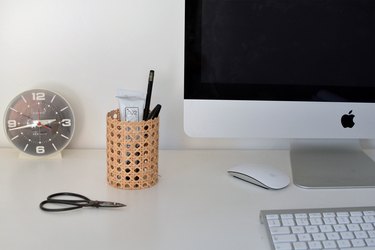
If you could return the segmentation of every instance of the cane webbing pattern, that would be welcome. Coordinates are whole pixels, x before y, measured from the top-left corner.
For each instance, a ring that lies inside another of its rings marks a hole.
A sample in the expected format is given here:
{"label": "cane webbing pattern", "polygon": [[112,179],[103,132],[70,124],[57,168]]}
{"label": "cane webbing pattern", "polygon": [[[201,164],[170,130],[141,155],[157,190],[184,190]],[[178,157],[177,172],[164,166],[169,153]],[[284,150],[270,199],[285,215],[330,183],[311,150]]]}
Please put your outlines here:
{"label": "cane webbing pattern", "polygon": [[141,189],[150,187],[156,184],[158,180],[158,156],[159,134],[159,117],[148,121],[132,122],[120,121],[119,110],[113,110],[107,114],[107,128],[106,132],[107,144],[107,180],[110,185],[117,188],[126,189]]}

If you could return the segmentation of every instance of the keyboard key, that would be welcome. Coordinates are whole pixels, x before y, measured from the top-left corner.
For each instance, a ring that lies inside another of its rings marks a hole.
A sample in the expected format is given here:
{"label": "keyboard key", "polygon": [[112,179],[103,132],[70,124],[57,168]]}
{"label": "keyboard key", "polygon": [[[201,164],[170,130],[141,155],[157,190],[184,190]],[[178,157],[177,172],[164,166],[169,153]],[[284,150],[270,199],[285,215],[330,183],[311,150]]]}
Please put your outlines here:
{"label": "keyboard key", "polygon": [[280,227],[281,226],[281,222],[278,220],[268,220],[267,222],[270,228],[271,227]]}
{"label": "keyboard key", "polygon": [[308,218],[308,215],[305,213],[296,213],[295,216],[296,219],[299,219]]}
{"label": "keyboard key", "polygon": [[319,230],[318,226],[306,226],[305,228],[307,233],[318,233],[319,231]]}
{"label": "keyboard key", "polygon": [[371,210],[373,211],[363,211],[363,214],[366,216],[370,216],[371,215],[375,216],[375,210]]}
{"label": "keyboard key", "polygon": [[354,234],[351,232],[341,232],[340,234],[342,239],[354,239]]}
{"label": "keyboard key", "polygon": [[374,246],[375,248],[375,239],[365,239],[365,241],[367,245],[367,246],[371,247]]}
{"label": "keyboard key", "polygon": [[364,239],[368,238],[368,236],[366,232],[364,231],[355,231],[354,234],[357,239]]}
{"label": "keyboard key", "polygon": [[302,226],[294,226],[292,227],[291,228],[291,229],[294,235],[295,234],[301,234],[305,233],[305,228]]}
{"label": "keyboard key", "polygon": [[327,233],[326,236],[328,240],[340,240],[341,238],[339,234],[340,233],[334,232],[330,233]]}
{"label": "keyboard key", "polygon": [[326,237],[324,233],[316,233],[312,234],[313,239],[316,241],[321,241],[326,240]]}
{"label": "keyboard key", "polygon": [[310,225],[309,220],[306,218],[298,218],[300,219],[296,219],[296,225],[303,226],[305,226]]}
{"label": "keyboard key", "polygon": [[294,250],[307,250],[308,248],[307,244],[304,242],[295,242],[294,244],[293,242]]}
{"label": "keyboard key", "polygon": [[[327,224],[332,225],[337,224],[337,222],[335,218],[329,217],[325,217],[323,218],[324,224]],[[360,223],[359,221],[358,223]]]}
{"label": "keyboard key", "polygon": [[351,240],[352,245],[355,247],[362,247],[366,246],[365,241],[362,239],[355,239]]}
{"label": "keyboard key", "polygon": [[369,231],[367,231],[368,234],[370,238],[375,238],[375,231],[373,230]]}
{"label": "keyboard key", "polygon": [[331,225],[320,225],[319,227],[320,231],[325,233],[329,232],[333,232],[333,229]]}
{"label": "keyboard key", "polygon": [[349,217],[337,217],[337,222],[340,224],[349,224],[350,222]]}
{"label": "keyboard key", "polygon": [[333,228],[335,232],[343,232],[347,231],[347,227],[345,225],[339,224],[341,225],[333,225]]}
{"label": "keyboard key", "polygon": [[309,213],[309,217],[312,218],[321,218],[322,216],[322,214],[320,213]]}
{"label": "keyboard key", "polygon": [[310,218],[310,224],[313,225],[323,225],[323,222],[321,218],[316,217],[314,218]]}
{"label": "keyboard key", "polygon": [[275,249],[278,250],[293,250],[292,245],[289,243],[275,243]]}
{"label": "keyboard key", "polygon": [[291,214],[282,214],[280,215],[281,219],[292,219],[295,217]]}
{"label": "keyboard key", "polygon": [[291,234],[287,235],[273,235],[272,238],[275,243],[280,243],[291,242],[295,242],[297,241],[297,237],[295,235]]}
{"label": "keyboard key", "polygon": [[350,214],[350,216],[355,216],[359,217],[363,216],[363,213],[360,211],[351,211]]}
{"label": "keyboard key", "polygon": [[323,212],[323,217],[328,218],[336,217],[336,214],[333,212],[325,212],[324,214]]}
{"label": "keyboard key", "polygon": [[364,222],[362,218],[363,217],[353,216],[349,218],[351,222],[351,223],[355,223],[359,224]]}
{"label": "keyboard key", "polygon": [[362,223],[364,224],[360,224],[361,229],[365,231],[375,230],[374,229],[374,228],[372,224],[370,223]]}
{"label": "keyboard key", "polygon": [[307,241],[311,241],[312,239],[311,235],[309,234],[298,234],[297,237],[298,237],[298,241],[307,242]]}
{"label": "keyboard key", "polygon": [[322,249],[323,246],[322,245],[320,241],[312,241],[307,243],[309,244],[308,245],[310,249]]}
{"label": "keyboard key", "polygon": [[282,219],[282,225],[285,226],[295,226],[295,223],[293,219]]}
{"label": "keyboard key", "polygon": [[279,219],[279,215],[277,214],[268,214],[266,217],[267,220],[278,220]]}
{"label": "keyboard key", "polygon": [[347,212],[338,212],[336,213],[338,217],[349,217],[349,213]]}
{"label": "keyboard key", "polygon": [[374,215],[370,215],[368,216],[364,216],[363,218],[366,223],[374,223],[375,221],[375,216]]}
{"label": "keyboard key", "polygon": [[337,247],[336,243],[334,242],[336,241],[324,241],[322,242],[324,249],[336,249]]}
{"label": "keyboard key", "polygon": [[359,225],[357,224],[348,224],[347,227],[349,231],[357,231],[361,230]]}
{"label": "keyboard key", "polygon": [[291,232],[289,227],[272,227],[270,228],[270,232],[272,235],[283,234],[290,234],[290,232]]}
{"label": "keyboard key", "polygon": [[351,247],[350,241],[348,240],[338,240],[337,243],[338,247],[341,248],[347,248]]}

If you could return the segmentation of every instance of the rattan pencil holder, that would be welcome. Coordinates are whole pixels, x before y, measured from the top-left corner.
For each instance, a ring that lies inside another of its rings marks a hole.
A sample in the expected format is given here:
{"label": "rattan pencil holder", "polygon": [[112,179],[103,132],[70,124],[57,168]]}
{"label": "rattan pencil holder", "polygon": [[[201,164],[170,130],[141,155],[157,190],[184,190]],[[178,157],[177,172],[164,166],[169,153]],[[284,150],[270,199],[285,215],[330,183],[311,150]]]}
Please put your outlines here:
{"label": "rattan pencil holder", "polygon": [[107,182],[112,186],[117,188],[134,190],[148,188],[154,186],[158,180],[158,157],[159,135],[159,118],[152,119],[146,121],[132,122],[120,121],[119,109],[107,113],[106,123],[107,172]]}

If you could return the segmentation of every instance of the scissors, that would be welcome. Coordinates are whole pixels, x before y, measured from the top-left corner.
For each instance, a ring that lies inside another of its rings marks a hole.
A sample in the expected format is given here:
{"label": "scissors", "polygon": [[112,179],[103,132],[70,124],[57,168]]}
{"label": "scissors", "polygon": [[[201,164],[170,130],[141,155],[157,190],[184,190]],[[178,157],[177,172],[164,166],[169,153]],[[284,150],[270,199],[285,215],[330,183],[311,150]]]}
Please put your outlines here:
{"label": "scissors", "polygon": [[[98,208],[103,207],[112,208],[123,207],[127,205],[115,202],[105,201],[90,200],[90,199],[82,195],[75,193],[65,192],[62,192],[49,195],[46,200],[42,201],[39,206],[41,210],[49,212],[57,212],[73,210],[78,209],[85,207],[93,207]],[[69,199],[65,199],[61,197],[72,197]],[[64,207],[55,207],[55,205],[61,205]]]}

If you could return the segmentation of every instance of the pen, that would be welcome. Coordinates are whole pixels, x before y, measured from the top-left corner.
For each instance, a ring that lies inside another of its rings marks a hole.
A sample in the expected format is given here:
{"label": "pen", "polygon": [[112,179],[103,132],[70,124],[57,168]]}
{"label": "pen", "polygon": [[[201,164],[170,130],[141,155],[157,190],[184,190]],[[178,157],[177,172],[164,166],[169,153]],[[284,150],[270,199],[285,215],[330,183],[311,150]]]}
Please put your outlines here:
{"label": "pen", "polygon": [[155,107],[150,113],[148,117],[148,121],[149,119],[153,119],[157,117],[158,117],[159,114],[162,106],[159,104],[158,103]]}
{"label": "pen", "polygon": [[152,91],[154,76],[154,70],[150,70],[149,74],[148,83],[147,92],[146,96],[145,107],[143,115],[143,120],[147,120],[149,115],[150,104]]}

